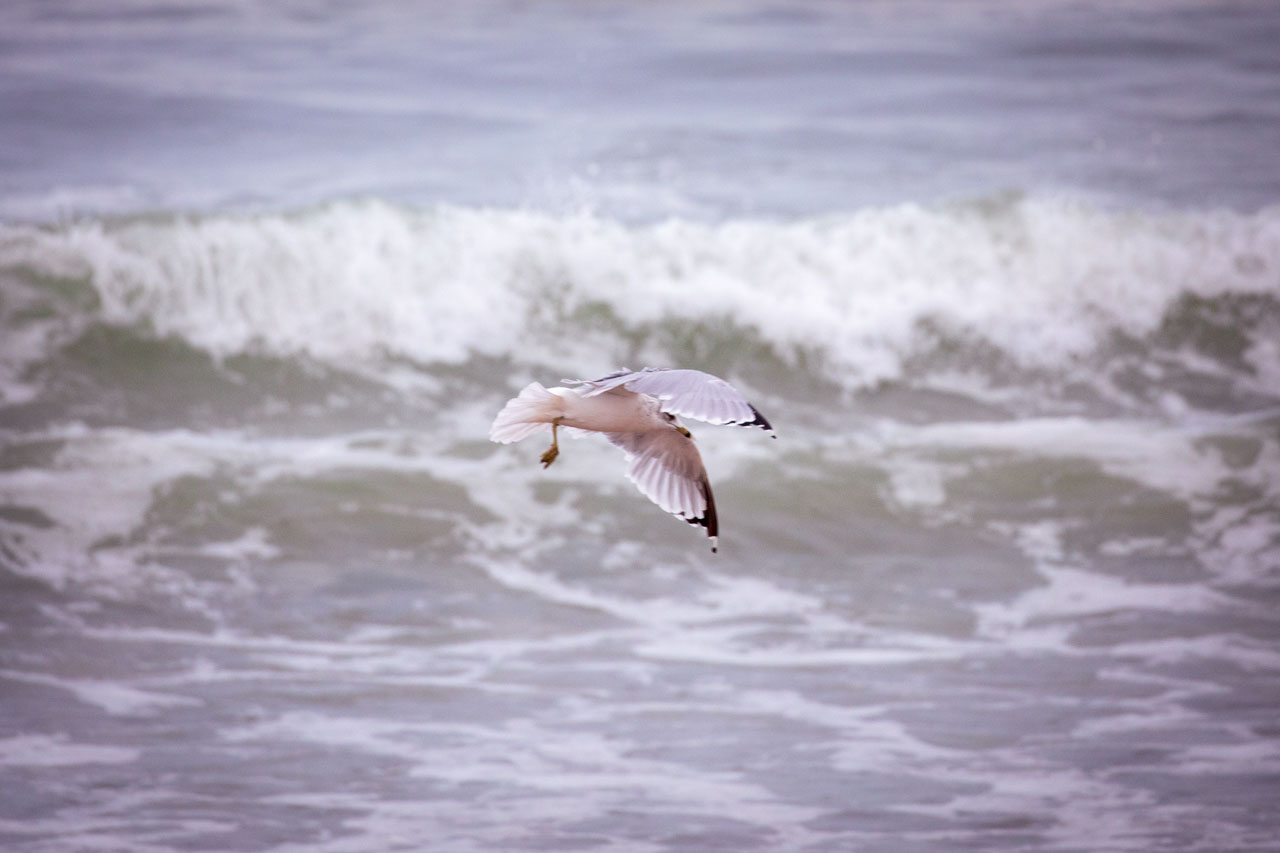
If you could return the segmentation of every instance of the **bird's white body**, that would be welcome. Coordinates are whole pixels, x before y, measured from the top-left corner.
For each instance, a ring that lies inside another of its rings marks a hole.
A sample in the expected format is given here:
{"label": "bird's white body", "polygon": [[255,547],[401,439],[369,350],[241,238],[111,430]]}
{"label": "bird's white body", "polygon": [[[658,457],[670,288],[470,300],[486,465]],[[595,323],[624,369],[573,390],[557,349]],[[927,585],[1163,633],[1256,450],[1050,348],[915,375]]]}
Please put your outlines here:
{"label": "bird's white body", "polygon": [[561,400],[562,412],[559,425],[590,431],[615,433],[630,432],[643,432],[672,429],[672,421],[663,416],[657,399],[648,395],[629,392],[619,389],[592,396],[584,396],[574,389],[562,387],[546,389]]}
{"label": "bird's white body", "polygon": [[725,381],[700,371],[649,369],[637,372],[623,371],[592,381],[569,382],[576,387],[545,388],[535,381],[527,386],[500,411],[490,431],[491,441],[510,443],[550,429],[553,443],[541,459],[544,467],[551,465],[559,453],[556,431],[562,427],[601,433],[612,443],[624,450],[631,464],[626,474],[642,492],[662,508],[690,523],[706,527],[714,552],[718,528],[714,499],[703,463],[689,431],[677,422],[677,414],[715,423],[757,426],[772,432],[767,420]]}

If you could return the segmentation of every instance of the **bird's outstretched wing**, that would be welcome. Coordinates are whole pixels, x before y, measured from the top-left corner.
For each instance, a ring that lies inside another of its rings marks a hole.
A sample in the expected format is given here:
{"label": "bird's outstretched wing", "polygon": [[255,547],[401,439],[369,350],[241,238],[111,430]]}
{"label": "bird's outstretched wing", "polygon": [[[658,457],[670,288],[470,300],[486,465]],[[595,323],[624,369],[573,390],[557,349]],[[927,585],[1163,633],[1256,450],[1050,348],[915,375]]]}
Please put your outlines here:
{"label": "bird's outstretched wing", "polygon": [[698,370],[686,369],[646,368],[640,371],[623,370],[595,380],[562,380],[567,384],[575,385],[582,396],[594,396],[620,387],[657,398],[663,411],[676,415],[719,425],[730,424],[759,427],[771,433],[773,429],[768,420],[731,385],[718,377]]}
{"label": "bird's outstretched wing", "polygon": [[642,493],[664,510],[690,523],[704,527],[712,541],[712,551],[717,549],[718,525],[713,495],[701,457],[692,439],[673,429],[642,432],[606,433],[607,440],[625,451],[630,463],[627,475]]}

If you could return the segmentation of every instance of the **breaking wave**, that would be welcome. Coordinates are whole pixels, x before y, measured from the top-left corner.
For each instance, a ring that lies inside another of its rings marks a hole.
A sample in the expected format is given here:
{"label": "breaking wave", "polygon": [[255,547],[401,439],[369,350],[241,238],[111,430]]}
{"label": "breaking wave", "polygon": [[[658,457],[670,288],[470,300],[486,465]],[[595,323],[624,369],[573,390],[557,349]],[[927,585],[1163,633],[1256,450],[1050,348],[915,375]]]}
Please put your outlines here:
{"label": "breaking wave", "polygon": [[456,365],[478,356],[580,372],[639,362],[664,363],[762,358],[853,391],[900,379],[922,365],[955,367],[958,351],[1021,370],[1058,371],[1114,350],[1120,340],[1190,352],[1274,388],[1279,374],[1280,208],[1255,212],[1124,212],[1076,201],[1010,196],[939,207],[907,205],[797,221],[739,220],[715,225],[676,220],[633,226],[589,215],[557,216],[527,211],[450,208],[421,211],[369,200],[337,203],[296,213],[92,220],[54,226],[12,225],[0,229],[0,269],[11,292],[4,324],[15,333],[5,358],[39,359],[47,349],[94,323],[128,327],[159,338],[176,338],[218,357],[248,352],[345,366]]}

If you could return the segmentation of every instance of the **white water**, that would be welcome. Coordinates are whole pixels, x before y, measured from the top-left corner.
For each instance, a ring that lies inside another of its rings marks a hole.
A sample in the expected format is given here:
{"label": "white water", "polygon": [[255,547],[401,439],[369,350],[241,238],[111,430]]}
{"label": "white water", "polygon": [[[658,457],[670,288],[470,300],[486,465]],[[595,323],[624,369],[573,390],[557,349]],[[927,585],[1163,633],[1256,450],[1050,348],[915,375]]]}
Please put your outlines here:
{"label": "white water", "polygon": [[[1275,609],[1280,600],[1280,135],[1274,93],[1280,17],[1264,3],[634,3],[302,4],[14,1],[0,8],[0,663],[0,847],[17,851],[704,851],[1273,851],[1280,820],[1280,654]],[[521,385],[648,364],[696,366],[728,377],[774,422],[780,436],[694,424],[721,511],[721,553],[634,492],[616,449],[595,438],[569,443],[545,472],[530,441],[502,448],[483,439],[495,412]]]}
{"label": "white water", "polygon": [[[1054,369],[1098,350],[1120,333],[1140,338],[1153,332],[1181,298],[1259,295],[1280,292],[1280,211],[1136,214],[1068,201],[1008,199],[930,209],[909,205],[796,222],[744,221],[708,226],[679,220],[633,227],[595,217],[448,208],[422,214],[371,202],[333,205],[298,215],[221,216],[163,222],[87,223],[48,230],[15,225],[0,235],[0,266],[86,280],[101,301],[100,319],[177,336],[220,357],[247,351],[284,356],[304,354],[335,364],[378,363],[389,355],[426,363],[460,363],[477,354],[548,363],[564,371],[602,372],[618,360],[617,336],[674,323],[760,340],[785,362],[807,353],[828,380],[852,390],[903,377],[904,362],[944,338],[989,343],[1017,367]],[[1280,360],[1267,331],[1243,355],[1262,380],[1280,375]],[[657,341],[640,357],[671,360]]]}

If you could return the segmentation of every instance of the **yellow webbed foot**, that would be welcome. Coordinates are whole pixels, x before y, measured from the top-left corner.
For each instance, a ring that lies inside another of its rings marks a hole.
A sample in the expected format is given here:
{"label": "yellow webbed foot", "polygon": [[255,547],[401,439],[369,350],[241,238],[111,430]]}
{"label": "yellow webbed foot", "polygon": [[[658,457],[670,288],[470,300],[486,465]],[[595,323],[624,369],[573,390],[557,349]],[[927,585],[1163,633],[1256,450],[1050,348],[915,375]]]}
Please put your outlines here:
{"label": "yellow webbed foot", "polygon": [[541,457],[541,462],[544,469],[554,462],[558,456],[559,450],[557,445],[553,444]]}

